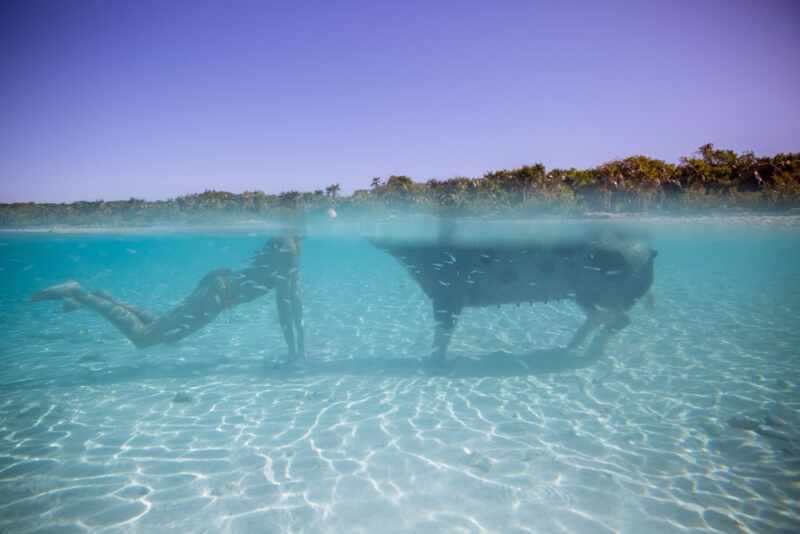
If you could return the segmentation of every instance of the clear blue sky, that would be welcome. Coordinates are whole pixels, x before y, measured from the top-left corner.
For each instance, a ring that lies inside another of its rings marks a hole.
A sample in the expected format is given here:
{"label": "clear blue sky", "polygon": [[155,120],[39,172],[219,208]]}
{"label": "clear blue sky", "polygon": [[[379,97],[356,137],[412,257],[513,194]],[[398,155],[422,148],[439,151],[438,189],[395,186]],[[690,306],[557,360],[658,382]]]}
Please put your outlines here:
{"label": "clear blue sky", "polygon": [[257,189],[272,193],[290,189],[311,190],[338,182],[345,192],[368,187],[371,177],[405,173],[417,180],[467,175],[538,162],[553,166],[590,166],[641,152],[673,162],[705,143],[763,154],[800,150],[800,2],[796,1],[507,1],[407,2],[353,1],[334,2],[79,0],[4,0],[0,12],[0,201],[59,201],[170,197],[211,188],[236,192]]}

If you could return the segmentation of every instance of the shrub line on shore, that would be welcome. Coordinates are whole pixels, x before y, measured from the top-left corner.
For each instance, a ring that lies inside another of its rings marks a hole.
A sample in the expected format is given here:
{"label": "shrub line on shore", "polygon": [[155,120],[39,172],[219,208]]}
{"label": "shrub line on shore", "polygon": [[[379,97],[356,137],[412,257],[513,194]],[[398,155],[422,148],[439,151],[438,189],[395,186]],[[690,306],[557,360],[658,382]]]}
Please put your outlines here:
{"label": "shrub line on shore", "polygon": [[301,204],[310,210],[327,208],[335,205],[337,210],[375,212],[394,210],[447,213],[520,215],[547,214],[585,215],[592,212],[615,213],[699,213],[711,211],[727,212],[741,210],[775,213],[796,213],[800,211],[800,153],[779,154],[769,157],[718,149],[707,143],[694,156],[681,158],[678,165],[639,155],[609,162],[590,169],[546,169],[541,163],[513,169],[489,172],[478,178],[459,177],[418,182],[401,175],[372,179],[370,188],[358,190],[348,196],[341,196],[339,183],[311,192],[288,191],[274,196],[257,190],[238,194],[212,190],[161,201],[149,201],[133,198],[122,201],[84,201],[66,204],[32,203],[0,204],[0,227],[11,228],[59,225],[145,225],[169,223],[197,223],[210,216],[230,220],[269,220],[280,216],[287,209]]}

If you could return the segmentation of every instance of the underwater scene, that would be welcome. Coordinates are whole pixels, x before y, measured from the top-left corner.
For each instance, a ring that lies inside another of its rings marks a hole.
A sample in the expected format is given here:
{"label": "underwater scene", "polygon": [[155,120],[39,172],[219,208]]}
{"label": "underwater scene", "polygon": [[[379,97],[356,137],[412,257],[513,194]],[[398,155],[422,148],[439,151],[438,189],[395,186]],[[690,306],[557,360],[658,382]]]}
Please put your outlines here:
{"label": "underwater scene", "polygon": [[491,222],[369,221],[310,224],[301,234],[272,227],[1,233],[0,251],[0,532],[492,532],[515,533],[797,532],[800,522],[800,217],[645,218],[637,222],[545,220]]}

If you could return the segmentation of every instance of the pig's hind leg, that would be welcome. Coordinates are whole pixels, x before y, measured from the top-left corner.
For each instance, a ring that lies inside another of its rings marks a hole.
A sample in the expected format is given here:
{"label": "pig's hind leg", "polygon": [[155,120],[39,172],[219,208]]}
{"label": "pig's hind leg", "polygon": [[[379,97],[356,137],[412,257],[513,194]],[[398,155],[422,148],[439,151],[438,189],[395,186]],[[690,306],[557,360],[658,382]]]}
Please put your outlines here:
{"label": "pig's hind leg", "polygon": [[459,315],[461,311],[461,307],[450,303],[433,300],[435,327],[433,349],[430,361],[435,364],[443,364],[445,361],[445,356]]}

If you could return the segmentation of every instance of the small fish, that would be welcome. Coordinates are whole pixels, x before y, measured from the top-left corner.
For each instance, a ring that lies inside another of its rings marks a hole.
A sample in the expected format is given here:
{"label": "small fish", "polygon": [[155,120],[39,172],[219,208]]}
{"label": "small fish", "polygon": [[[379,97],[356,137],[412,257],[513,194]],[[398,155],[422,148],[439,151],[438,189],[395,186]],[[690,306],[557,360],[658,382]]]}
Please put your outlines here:
{"label": "small fish", "polygon": [[583,268],[589,270],[597,271],[601,271],[602,269],[597,267],[586,265],[584,265]]}
{"label": "small fish", "polygon": [[443,264],[439,263],[433,263],[432,265],[437,268],[439,268],[443,267]]}
{"label": "small fish", "polygon": [[451,285],[451,283],[445,282],[441,280],[437,281],[442,285],[446,287],[452,286]]}
{"label": "small fish", "polygon": [[619,275],[622,271],[620,270],[612,270],[604,272],[606,275],[611,276]]}
{"label": "small fish", "polygon": [[126,251],[130,254],[137,254],[137,251],[134,249],[130,248],[126,248]]}
{"label": "small fish", "polygon": [[456,263],[456,259],[453,255],[448,252],[443,253],[450,259],[449,263],[453,264]]}
{"label": "small fish", "polygon": [[187,393],[183,392],[179,392],[173,397],[172,402],[175,403],[191,403],[192,401],[192,397]]}

